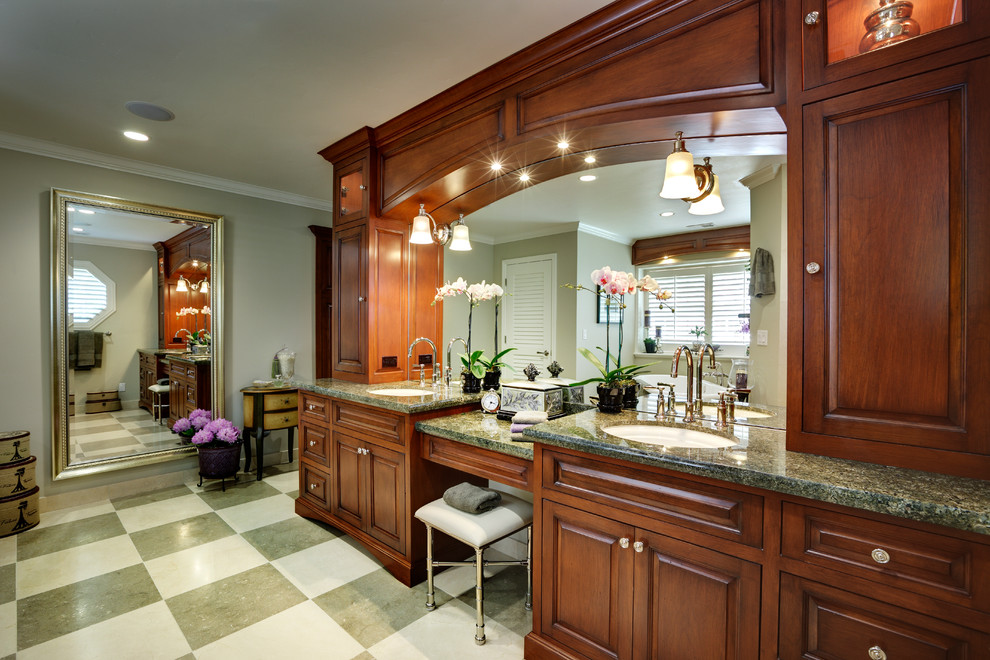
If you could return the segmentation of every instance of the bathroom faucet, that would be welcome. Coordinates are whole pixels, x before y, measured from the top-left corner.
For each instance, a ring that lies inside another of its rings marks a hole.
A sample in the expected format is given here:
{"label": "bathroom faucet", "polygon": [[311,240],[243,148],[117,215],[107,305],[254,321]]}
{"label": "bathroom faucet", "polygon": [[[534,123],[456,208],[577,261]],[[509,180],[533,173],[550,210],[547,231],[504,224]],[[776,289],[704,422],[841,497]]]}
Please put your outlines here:
{"label": "bathroom faucet", "polygon": [[694,412],[693,380],[694,364],[694,358],[691,347],[685,345],[681,345],[676,349],[672,359],[671,373],[671,377],[676,378],[678,375],[678,365],[682,351],[686,354],[687,364],[687,380],[684,423],[691,423],[695,421]]}
{"label": "bathroom faucet", "polygon": [[[440,383],[440,372],[437,363],[437,351],[436,346],[433,341],[425,337],[418,337],[410,344],[407,357],[412,358],[413,354],[413,350],[416,345],[421,342],[426,342],[431,346],[432,354],[432,380],[434,387]],[[420,364],[420,385],[424,387],[425,367]]]}
{"label": "bathroom faucet", "polygon": [[449,342],[447,347],[446,358],[445,380],[445,384],[448,388],[450,386],[452,371],[452,359],[451,350],[454,343],[460,341],[464,346],[466,351],[468,351],[468,347],[466,341],[460,337],[454,337]]}
{"label": "bathroom faucet", "polygon": [[705,343],[698,352],[698,362],[696,374],[697,381],[696,386],[696,399],[694,404],[695,412],[698,417],[704,417],[703,412],[703,365],[705,353],[709,353],[710,357],[710,368],[717,368],[718,364],[715,357],[715,348],[709,343]]}

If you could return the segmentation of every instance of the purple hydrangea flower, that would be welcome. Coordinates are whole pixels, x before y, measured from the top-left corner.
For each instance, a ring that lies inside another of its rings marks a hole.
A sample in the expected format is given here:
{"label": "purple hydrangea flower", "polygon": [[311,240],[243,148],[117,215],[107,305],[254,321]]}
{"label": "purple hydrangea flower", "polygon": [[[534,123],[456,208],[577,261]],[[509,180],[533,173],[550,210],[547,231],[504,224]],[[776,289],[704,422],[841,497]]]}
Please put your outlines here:
{"label": "purple hydrangea flower", "polygon": [[211,442],[214,438],[214,434],[210,432],[203,429],[194,434],[191,440],[192,443],[198,445],[205,444]]}
{"label": "purple hydrangea flower", "polygon": [[220,441],[232,444],[237,442],[239,438],[238,430],[232,425],[225,426],[217,431],[216,435],[216,439]]}
{"label": "purple hydrangea flower", "polygon": [[192,428],[190,421],[186,418],[180,418],[175,421],[172,430],[177,433],[185,432]]}
{"label": "purple hydrangea flower", "polygon": [[190,421],[193,427],[197,430],[201,430],[205,428],[210,421],[209,418],[199,417],[195,417],[190,416]]}

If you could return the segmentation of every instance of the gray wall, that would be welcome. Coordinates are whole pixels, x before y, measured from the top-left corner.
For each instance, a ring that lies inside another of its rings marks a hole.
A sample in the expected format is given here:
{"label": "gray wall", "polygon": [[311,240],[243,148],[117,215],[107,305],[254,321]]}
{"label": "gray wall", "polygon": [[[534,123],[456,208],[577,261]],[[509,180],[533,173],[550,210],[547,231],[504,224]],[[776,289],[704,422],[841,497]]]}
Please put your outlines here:
{"label": "gray wall", "polygon": [[[470,284],[484,281],[489,282],[499,282],[493,275],[494,246],[477,241],[472,241],[472,250],[467,252],[457,252],[444,249],[444,282],[453,282],[460,276]],[[452,337],[462,337],[467,340],[468,317],[469,305],[465,296],[447,297],[443,305],[443,327],[444,335],[442,345],[437,347],[443,354],[442,360],[446,368],[446,347]],[[491,355],[494,347],[494,303],[484,301],[475,308],[472,317],[472,349],[477,350],[484,350],[486,355]],[[464,346],[458,342],[452,348],[452,378],[456,380],[460,371],[460,362],[459,357],[464,351]]]}
{"label": "gray wall", "polygon": [[5,287],[2,300],[6,313],[0,316],[0,335],[5,339],[0,354],[0,429],[30,431],[32,453],[39,458],[37,476],[43,497],[191,468],[193,459],[51,482],[51,452],[52,366],[50,326],[50,188],[57,188],[114,196],[130,200],[220,214],[225,217],[224,275],[225,287],[224,321],[226,416],[240,425],[242,414],[240,388],[269,373],[272,356],[283,344],[297,351],[297,375],[312,377],[314,334],[314,242],[307,225],[331,225],[331,213],[8,150],[0,149],[0,279],[18,284]]}

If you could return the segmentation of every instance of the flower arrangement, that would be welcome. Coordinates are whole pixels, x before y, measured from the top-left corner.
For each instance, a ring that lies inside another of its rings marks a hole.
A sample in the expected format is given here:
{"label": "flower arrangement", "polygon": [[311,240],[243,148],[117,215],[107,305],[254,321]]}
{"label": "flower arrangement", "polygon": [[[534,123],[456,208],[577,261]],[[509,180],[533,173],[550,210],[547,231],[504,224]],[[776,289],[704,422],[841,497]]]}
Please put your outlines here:
{"label": "flower arrangement", "polygon": [[222,418],[212,419],[211,412],[203,409],[195,409],[186,417],[177,419],[171,429],[181,436],[189,439],[195,445],[199,447],[222,447],[237,443],[239,439],[239,430],[229,420]]}
{"label": "flower arrangement", "polygon": [[466,370],[473,373],[478,360],[481,356],[482,351],[472,351],[472,324],[474,308],[482,302],[490,300],[495,300],[495,350],[498,355],[498,307],[504,294],[503,288],[495,283],[486,283],[484,280],[478,283],[468,285],[463,278],[459,277],[453,283],[448,282],[439,288],[432,303],[442,302],[445,298],[458,295],[464,295],[468,298],[469,304],[467,343],[467,354],[461,356]]}
{"label": "flower arrangement", "polygon": [[201,309],[193,307],[182,308],[176,313],[176,317],[193,316],[194,331],[183,328],[177,332],[185,332],[191,344],[202,345],[209,345],[211,341],[211,336],[209,331],[204,327],[201,331],[198,326],[198,315],[211,316],[211,310],[209,306],[205,306]]}

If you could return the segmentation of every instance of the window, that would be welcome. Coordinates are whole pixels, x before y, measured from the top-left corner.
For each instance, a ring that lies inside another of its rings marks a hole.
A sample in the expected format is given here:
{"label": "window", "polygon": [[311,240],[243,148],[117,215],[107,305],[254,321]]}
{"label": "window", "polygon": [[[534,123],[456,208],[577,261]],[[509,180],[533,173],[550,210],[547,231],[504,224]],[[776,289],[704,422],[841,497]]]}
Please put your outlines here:
{"label": "window", "polygon": [[710,343],[718,345],[749,345],[748,321],[750,309],[748,260],[734,259],[680,266],[660,266],[642,269],[639,276],[650,275],[657,281],[661,289],[669,290],[674,296],[667,302],[675,311],[659,308],[658,300],[647,294],[640,294],[647,335],[656,337],[659,328],[661,342],[672,344],[688,344],[700,340],[690,332],[698,326],[710,330]]}
{"label": "window", "polygon": [[115,311],[115,283],[105,274],[89,261],[77,260],[73,263],[70,277],[67,278],[67,310],[75,329],[92,330]]}

